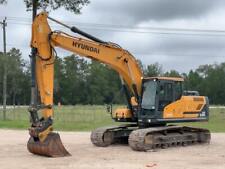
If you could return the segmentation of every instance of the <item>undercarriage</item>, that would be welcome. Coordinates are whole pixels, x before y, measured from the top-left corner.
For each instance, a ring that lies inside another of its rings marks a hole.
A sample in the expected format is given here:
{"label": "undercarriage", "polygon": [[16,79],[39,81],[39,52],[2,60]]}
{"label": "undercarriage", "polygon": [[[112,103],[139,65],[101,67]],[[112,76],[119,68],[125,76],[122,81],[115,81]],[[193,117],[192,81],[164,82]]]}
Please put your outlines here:
{"label": "undercarriage", "polygon": [[128,143],[131,148],[136,151],[146,151],[164,148],[179,146],[184,146],[196,144],[200,144],[209,143],[211,138],[210,130],[200,128],[192,127],[181,126],[171,125],[160,127],[152,127],[148,128],[140,129],[136,125],[130,124],[132,125],[126,125],[115,127],[110,127],[100,128],[92,131],[91,136],[91,140],[94,145],[100,147],[106,147],[113,144],[120,143]]}

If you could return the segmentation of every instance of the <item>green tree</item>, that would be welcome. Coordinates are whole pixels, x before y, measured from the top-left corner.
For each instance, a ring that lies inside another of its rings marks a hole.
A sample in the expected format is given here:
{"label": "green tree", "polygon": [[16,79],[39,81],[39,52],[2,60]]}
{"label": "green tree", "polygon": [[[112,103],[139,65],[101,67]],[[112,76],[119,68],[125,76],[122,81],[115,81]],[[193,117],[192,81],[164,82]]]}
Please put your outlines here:
{"label": "green tree", "polygon": [[[91,2],[88,0],[49,0],[36,0],[39,9],[41,8],[49,11],[50,9],[55,10],[59,8],[63,7],[67,10],[72,12],[76,14],[80,14],[81,12],[82,7],[89,4]],[[60,79],[59,78],[61,74],[60,74],[59,70],[56,70],[56,75],[57,79],[55,81],[56,88],[54,92],[57,93],[58,100],[60,100],[59,95],[60,97],[60,90],[62,85],[59,84]],[[35,1],[31,0],[23,0],[25,4],[28,11],[32,9],[32,3]],[[30,72],[28,69],[27,71],[23,73],[24,77],[30,77]],[[7,4],[8,0],[0,0],[0,4]],[[16,92],[17,93],[14,84],[14,91],[13,89],[14,96]],[[59,62],[59,65],[56,65],[56,67],[61,68]],[[1,60],[4,59],[1,54],[0,58]],[[11,79],[14,80],[15,82],[15,79]],[[5,61],[1,62],[4,63],[4,62]],[[59,61],[58,59],[57,61]],[[27,78],[26,80],[28,80]],[[30,83],[30,80],[29,81]]]}
{"label": "green tree", "polygon": [[59,101],[65,104],[94,104],[117,103],[124,103],[124,97],[121,97],[121,93],[120,89],[121,87],[121,83],[119,78],[118,73],[111,69],[107,66],[98,62],[94,61],[89,62],[85,59],[76,56],[76,55],[72,55],[64,58],[65,59],[56,58],[55,65],[55,88],[54,92],[55,96],[55,104]]}
{"label": "green tree", "polygon": [[[38,0],[38,4],[39,8],[42,8],[47,9],[48,7],[54,10],[59,9],[57,8],[63,7],[67,10],[73,12],[77,14],[80,14],[81,12],[82,6],[87,5],[89,2],[89,0],[68,0],[70,1],[66,0]],[[25,3],[28,10],[31,10],[32,8],[32,0],[24,0]]]}
{"label": "green tree", "polygon": [[210,70],[211,71],[213,68],[214,67],[217,65],[212,65],[206,64],[208,65],[200,65],[196,70],[196,71],[200,76],[204,78],[207,77],[207,76]]}
{"label": "green tree", "polygon": [[160,76],[161,75],[163,71],[162,70],[162,65],[159,64],[159,63],[156,63],[148,65],[146,69],[144,71],[145,76],[149,77]]}
{"label": "green tree", "polygon": [[21,89],[21,93],[18,95],[17,96],[18,99],[17,104],[29,105],[30,103],[30,96],[31,90],[30,92],[31,77],[30,66],[29,62],[24,62],[23,71],[22,78],[21,76],[20,84],[19,88]]}
{"label": "green tree", "polygon": [[[55,10],[61,7],[63,7],[67,10],[73,12],[77,14],[80,14],[83,6],[88,4],[91,2],[88,0],[37,0],[39,9],[40,8],[47,9],[47,8]],[[24,0],[25,5],[26,3],[27,10],[31,10],[32,8],[32,1],[34,0]],[[5,4],[9,1],[7,0],[0,0],[0,4]]]}
{"label": "green tree", "polygon": [[193,90],[200,91],[201,89],[201,84],[203,80],[203,78],[195,71],[191,70],[188,75],[186,79],[185,85],[185,89],[188,90]]}
{"label": "green tree", "polygon": [[225,104],[225,99],[224,101],[225,96],[225,92],[224,88],[225,84],[225,63],[222,63],[218,65],[213,65],[211,69],[207,71],[207,75],[204,80],[204,85],[205,93],[208,97],[209,96],[210,103],[215,104]]}
{"label": "green tree", "polygon": [[119,97],[120,93],[119,94],[120,90],[121,87],[119,78],[118,73],[109,68],[105,65],[97,62],[96,61],[92,61],[90,65],[89,72],[87,79],[87,83],[85,84],[89,85],[86,87],[88,92],[88,103],[93,104],[97,104],[112,103],[112,102],[116,103],[120,102],[121,103],[123,99],[123,97]]}
{"label": "green tree", "polygon": [[164,72],[164,76],[169,77],[182,77],[178,71],[174,70],[171,70],[169,71],[165,73]]}
{"label": "green tree", "polygon": [[[29,93],[30,75],[28,70],[26,66],[28,64],[22,59],[22,55],[19,49],[13,48],[7,53],[7,58],[6,58],[0,53],[0,73],[3,74],[3,69],[4,69],[3,65],[6,64],[7,66],[7,87],[8,91],[7,98],[7,103],[15,105],[16,104],[28,104],[30,95]],[[3,80],[1,75],[0,82],[0,87],[2,87],[2,84]],[[0,95],[0,99],[2,102],[2,92]]]}
{"label": "green tree", "polygon": [[[22,77],[21,77],[23,74],[23,70],[21,58],[21,53],[19,49],[12,48],[8,53],[7,57],[7,61],[8,69],[7,68],[8,82],[9,83],[8,85],[11,89],[8,94],[12,96],[12,104],[15,105],[16,99],[16,95],[20,93],[21,92],[21,88],[19,88],[19,85],[21,82]],[[9,66],[10,64],[10,68]]]}
{"label": "green tree", "polygon": [[[56,79],[58,79],[58,81],[60,88],[59,90],[60,96],[59,100],[61,100],[63,104],[71,104],[75,105],[76,104],[85,102],[86,98],[86,92],[84,88],[86,81],[87,72],[88,70],[87,61],[74,55],[64,57],[63,64],[61,64],[61,68],[62,72],[60,72],[56,73]],[[57,67],[56,70],[57,72]]]}

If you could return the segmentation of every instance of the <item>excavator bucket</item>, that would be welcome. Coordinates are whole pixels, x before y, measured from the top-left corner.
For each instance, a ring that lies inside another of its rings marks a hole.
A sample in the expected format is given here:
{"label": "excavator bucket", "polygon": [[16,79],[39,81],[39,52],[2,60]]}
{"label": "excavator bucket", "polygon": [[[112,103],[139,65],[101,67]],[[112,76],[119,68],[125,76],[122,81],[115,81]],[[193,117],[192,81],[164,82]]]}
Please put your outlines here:
{"label": "excavator bucket", "polygon": [[44,142],[36,141],[35,141],[33,137],[30,137],[30,138],[27,144],[28,151],[34,154],[43,156],[52,157],[59,157],[70,156],[70,153],[66,150],[61,141],[60,137],[58,133],[53,133],[52,131],[47,137]]}

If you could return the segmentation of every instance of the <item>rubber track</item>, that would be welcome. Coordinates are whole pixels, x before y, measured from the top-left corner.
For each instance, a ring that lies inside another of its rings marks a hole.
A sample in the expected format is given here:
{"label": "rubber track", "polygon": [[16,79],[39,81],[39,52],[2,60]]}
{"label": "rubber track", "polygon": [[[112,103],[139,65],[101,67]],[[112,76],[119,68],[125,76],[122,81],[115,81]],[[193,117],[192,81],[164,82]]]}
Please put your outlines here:
{"label": "rubber track", "polygon": [[134,150],[139,151],[145,151],[152,150],[158,148],[166,148],[172,146],[182,145],[184,146],[189,144],[198,143],[209,143],[210,141],[210,134],[209,130],[205,129],[189,127],[181,126],[168,126],[164,127],[158,127],[142,129],[138,129],[131,132],[128,142],[129,142],[129,146]]}
{"label": "rubber track", "polygon": [[119,143],[121,138],[115,137],[114,133],[121,130],[125,130],[126,129],[135,127],[136,130],[136,125],[132,124],[126,124],[124,125],[108,127],[99,128],[93,131],[92,130],[91,137],[91,141],[95,146],[102,147],[106,147],[110,145],[115,143]]}
{"label": "rubber track", "polygon": [[99,128],[93,131],[92,130],[91,137],[91,141],[95,146],[102,147],[106,147],[112,144],[113,144],[113,137],[110,141],[108,138],[107,142],[104,138],[104,135],[108,132],[110,132],[110,130],[115,130],[113,129],[121,128],[117,126],[118,127],[109,127]]}

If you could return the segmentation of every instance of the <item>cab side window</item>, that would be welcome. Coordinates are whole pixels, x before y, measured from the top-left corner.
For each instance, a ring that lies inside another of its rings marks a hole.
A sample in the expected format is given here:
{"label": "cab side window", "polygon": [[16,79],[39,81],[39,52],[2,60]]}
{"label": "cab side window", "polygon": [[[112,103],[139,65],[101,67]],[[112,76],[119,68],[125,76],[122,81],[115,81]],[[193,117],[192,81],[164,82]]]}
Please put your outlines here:
{"label": "cab side window", "polygon": [[173,100],[173,84],[171,83],[162,83],[164,84],[160,84],[159,91],[159,109],[161,112],[164,108],[166,106],[172,102]]}
{"label": "cab side window", "polygon": [[175,82],[174,86],[175,92],[175,101],[180,99],[182,95],[182,83],[180,82]]}

